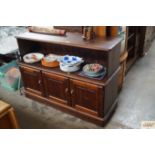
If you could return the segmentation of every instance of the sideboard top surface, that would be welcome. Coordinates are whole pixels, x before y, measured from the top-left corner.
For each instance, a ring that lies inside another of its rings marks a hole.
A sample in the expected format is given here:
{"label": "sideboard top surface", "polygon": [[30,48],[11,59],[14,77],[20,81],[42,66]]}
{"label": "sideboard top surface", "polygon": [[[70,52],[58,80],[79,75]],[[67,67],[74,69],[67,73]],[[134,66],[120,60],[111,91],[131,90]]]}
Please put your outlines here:
{"label": "sideboard top surface", "polygon": [[92,40],[88,41],[84,41],[82,38],[82,34],[78,33],[74,33],[68,32],[67,31],[66,36],[59,36],[44,34],[35,33],[29,32],[27,32],[16,36],[17,39],[23,39],[27,40],[43,42],[48,43],[52,43],[56,44],[69,46],[83,48],[95,50],[108,51],[109,51],[113,48],[119,43],[121,42],[121,38],[120,37],[110,38],[100,39],[102,38],[96,38]]}
{"label": "sideboard top surface", "polygon": [[117,74],[118,70],[120,70],[120,68],[117,68],[117,69],[110,78],[107,78],[106,76],[102,79],[101,80],[90,78],[83,76],[80,75],[81,70],[78,71],[73,73],[67,73],[62,71],[57,67],[50,69],[52,68],[45,67],[43,66],[39,63],[31,64],[27,64],[21,61],[17,63],[21,66],[33,68],[37,70],[42,70],[43,72],[47,72],[62,76],[67,77],[71,77],[69,78],[79,80],[93,84],[99,85],[102,86],[106,86],[110,81],[113,77],[114,76]]}

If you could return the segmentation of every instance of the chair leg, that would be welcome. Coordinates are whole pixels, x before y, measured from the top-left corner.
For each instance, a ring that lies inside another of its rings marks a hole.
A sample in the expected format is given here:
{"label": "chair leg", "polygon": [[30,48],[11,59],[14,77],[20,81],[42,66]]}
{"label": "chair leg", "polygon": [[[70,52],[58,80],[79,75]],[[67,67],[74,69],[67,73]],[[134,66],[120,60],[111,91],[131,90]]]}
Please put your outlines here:
{"label": "chair leg", "polygon": [[13,108],[11,108],[11,110],[10,108],[8,112],[10,120],[14,129],[19,129],[19,125],[17,119],[15,115],[15,112]]}

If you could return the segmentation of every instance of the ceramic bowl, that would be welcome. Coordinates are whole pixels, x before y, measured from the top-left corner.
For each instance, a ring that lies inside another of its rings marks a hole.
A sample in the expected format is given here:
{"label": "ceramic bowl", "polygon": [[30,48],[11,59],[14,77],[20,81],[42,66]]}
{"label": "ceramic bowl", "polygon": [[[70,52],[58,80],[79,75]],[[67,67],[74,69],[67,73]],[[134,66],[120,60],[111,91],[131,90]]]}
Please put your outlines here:
{"label": "ceramic bowl", "polygon": [[82,58],[76,56],[72,56],[67,55],[63,56],[60,60],[61,64],[64,64],[66,66],[77,66],[84,62]]}
{"label": "ceramic bowl", "polygon": [[80,65],[78,66],[70,66],[64,65],[64,64],[60,62],[60,69],[65,72],[74,72],[79,70],[80,69]]}
{"label": "ceramic bowl", "polygon": [[23,58],[24,62],[29,63],[33,63],[41,61],[41,59],[45,56],[43,54],[39,53],[31,53],[24,55],[24,57]]}

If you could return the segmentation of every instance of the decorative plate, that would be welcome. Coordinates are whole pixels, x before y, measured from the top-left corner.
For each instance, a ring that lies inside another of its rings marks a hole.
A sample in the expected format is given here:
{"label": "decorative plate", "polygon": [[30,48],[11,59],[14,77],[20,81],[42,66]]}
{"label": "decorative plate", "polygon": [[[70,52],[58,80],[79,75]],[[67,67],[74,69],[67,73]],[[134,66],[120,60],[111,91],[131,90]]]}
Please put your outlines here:
{"label": "decorative plate", "polygon": [[102,65],[95,63],[93,64],[86,64],[83,68],[83,72],[90,75],[94,75],[103,71],[105,71],[105,69]]}
{"label": "decorative plate", "polygon": [[98,77],[105,76],[106,72],[103,71],[95,74],[91,74],[83,72],[85,73],[83,74],[89,77],[95,77],[93,78]]}
{"label": "decorative plate", "polygon": [[24,55],[23,59],[25,61],[23,62],[29,63],[33,63],[38,62],[45,56],[43,54],[39,53],[31,53]]}

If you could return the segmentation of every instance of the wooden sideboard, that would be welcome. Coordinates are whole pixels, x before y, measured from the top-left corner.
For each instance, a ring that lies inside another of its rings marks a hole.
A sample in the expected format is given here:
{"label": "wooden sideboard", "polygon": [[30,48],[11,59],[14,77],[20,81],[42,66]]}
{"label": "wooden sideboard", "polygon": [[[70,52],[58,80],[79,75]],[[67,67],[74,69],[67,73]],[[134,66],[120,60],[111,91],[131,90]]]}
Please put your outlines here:
{"label": "wooden sideboard", "polygon": [[[19,64],[25,89],[26,96],[30,98],[38,101],[55,107],[61,110],[69,113],[84,119],[95,123],[101,125],[105,124],[117,105],[118,85],[119,64],[120,46],[121,39],[119,37],[115,38],[111,38],[103,39],[97,38],[93,40],[89,41],[83,41],[82,37],[80,33],[70,33],[68,32],[66,36],[55,36],[33,33],[25,33],[20,35],[16,37],[18,43],[20,54]],[[59,67],[55,68],[50,68],[42,66],[40,62],[33,64],[27,64],[23,62],[23,56],[26,54],[32,52],[40,52],[46,55],[52,53],[63,55],[67,54],[70,55],[74,55],[82,57],[85,61],[85,63],[99,63],[103,65],[107,68],[107,72],[105,77],[101,80],[94,79],[85,77],[80,75],[81,70],[73,73],[67,73],[60,70]]]}

